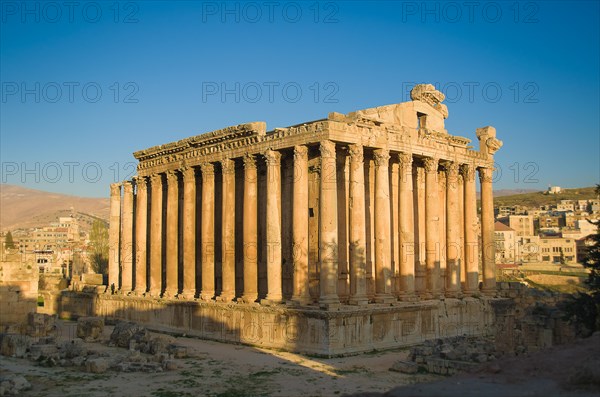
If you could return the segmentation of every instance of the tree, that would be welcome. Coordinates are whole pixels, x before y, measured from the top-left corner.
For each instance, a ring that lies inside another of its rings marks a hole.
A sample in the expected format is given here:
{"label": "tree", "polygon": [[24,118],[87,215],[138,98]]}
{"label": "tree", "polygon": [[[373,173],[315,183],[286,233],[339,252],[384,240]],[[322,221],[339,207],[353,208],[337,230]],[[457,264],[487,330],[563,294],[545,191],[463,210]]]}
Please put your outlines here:
{"label": "tree", "polygon": [[[582,327],[585,334],[590,333],[596,330],[600,330],[600,221],[595,221],[587,220],[596,226],[597,230],[595,234],[588,236],[586,240],[586,244],[589,248],[587,253],[583,261],[583,265],[590,270],[586,281],[589,291],[586,293],[581,293],[570,301],[566,309],[568,317]],[[596,194],[600,196],[600,184],[597,184],[595,190]]]}
{"label": "tree", "polygon": [[102,274],[106,274],[108,269],[109,242],[108,229],[106,223],[101,220],[94,220],[90,234],[90,243],[93,249],[90,262],[93,271]]}
{"label": "tree", "polygon": [[5,237],[5,248],[8,249],[14,249],[15,247],[13,237],[10,231],[8,231]]}

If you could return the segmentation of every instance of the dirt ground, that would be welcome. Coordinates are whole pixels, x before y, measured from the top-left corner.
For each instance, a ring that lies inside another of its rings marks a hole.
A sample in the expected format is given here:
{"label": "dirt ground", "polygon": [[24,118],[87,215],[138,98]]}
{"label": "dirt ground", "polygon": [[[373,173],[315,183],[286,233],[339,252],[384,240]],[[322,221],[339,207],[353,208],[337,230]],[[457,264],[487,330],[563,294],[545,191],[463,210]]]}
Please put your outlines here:
{"label": "dirt ground", "polygon": [[[473,373],[450,377],[426,374],[407,375],[389,371],[392,364],[407,357],[408,349],[373,353],[350,357],[329,359],[312,358],[290,353],[181,337],[175,343],[188,347],[188,358],[177,359],[178,369],[156,373],[133,372],[127,373],[111,370],[101,374],[87,373],[72,367],[42,367],[27,359],[0,357],[0,374],[8,372],[20,373],[33,385],[23,396],[157,396],[161,397],[180,396],[339,396],[343,395],[416,396],[600,396],[600,334],[572,345],[557,347],[523,357],[508,358],[483,365]],[[108,346],[104,343],[86,343],[88,349],[109,353],[111,357],[124,357],[129,353],[126,349]],[[62,323],[59,339],[69,340],[75,333],[74,323]],[[108,340],[112,327],[106,326],[103,339]],[[588,386],[595,381],[595,389]]]}
{"label": "dirt ground", "polygon": [[[343,358],[328,359],[312,358],[290,353],[183,337],[177,337],[176,343],[187,347],[188,357],[184,359],[176,359],[179,369],[155,373],[134,372],[127,373],[110,370],[101,374],[86,373],[81,369],[70,367],[42,367],[27,359],[0,357],[0,373],[8,371],[24,375],[32,385],[32,389],[24,392],[22,396],[87,396],[157,396],[162,397],[183,396],[336,396],[361,392],[384,392],[398,385],[435,380],[442,377],[428,374],[408,375],[388,371],[396,360],[406,358],[408,350],[387,351]],[[125,348],[110,347],[105,343],[86,343],[87,348],[101,353],[108,352],[112,357],[121,356],[125,358],[129,352]],[[75,323],[62,323],[58,340],[69,340],[75,333]],[[104,331],[104,339],[108,340],[113,327],[107,326]]]}

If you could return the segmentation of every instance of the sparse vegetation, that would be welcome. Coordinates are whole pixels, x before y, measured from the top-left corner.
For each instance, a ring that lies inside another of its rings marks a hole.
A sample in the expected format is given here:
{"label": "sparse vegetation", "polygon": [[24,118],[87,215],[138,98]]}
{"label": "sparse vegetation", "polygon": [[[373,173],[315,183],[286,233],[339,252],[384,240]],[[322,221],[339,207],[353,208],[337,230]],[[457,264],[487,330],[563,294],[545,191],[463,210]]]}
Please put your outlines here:
{"label": "sparse vegetation", "polygon": [[544,205],[556,204],[561,200],[586,200],[595,199],[598,197],[598,193],[594,187],[584,187],[586,188],[566,189],[562,190],[561,193],[552,195],[542,191],[538,192],[496,197],[494,199],[494,206],[511,206],[518,205],[538,208],[539,206]]}

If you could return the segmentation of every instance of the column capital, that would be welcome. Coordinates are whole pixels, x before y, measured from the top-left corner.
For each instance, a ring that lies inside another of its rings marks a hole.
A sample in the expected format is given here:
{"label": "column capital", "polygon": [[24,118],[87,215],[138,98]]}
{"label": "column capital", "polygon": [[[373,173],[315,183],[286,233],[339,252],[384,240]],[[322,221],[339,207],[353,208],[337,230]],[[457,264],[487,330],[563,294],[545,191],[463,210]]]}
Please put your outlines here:
{"label": "column capital", "polygon": [[301,160],[307,159],[308,153],[308,147],[303,145],[296,145],[298,146],[294,146],[294,160],[298,160],[303,159]]}
{"label": "column capital", "polygon": [[133,192],[134,182],[132,181],[123,181],[122,184],[124,193],[131,193]]}
{"label": "column capital", "polygon": [[481,183],[491,183],[493,180],[493,168],[482,167],[478,168],[479,174],[479,178]]}
{"label": "column capital", "polygon": [[374,159],[376,166],[388,166],[390,158],[389,151],[390,150],[383,148],[379,149],[377,149],[373,151],[374,157]]}
{"label": "column capital", "polygon": [[362,145],[360,144],[354,144],[349,146],[349,151],[350,157],[352,161],[362,163],[364,160],[364,150]]}
{"label": "column capital", "polygon": [[437,173],[438,166],[439,162],[439,159],[434,157],[425,157],[423,160],[425,171],[427,173]]}
{"label": "column capital", "polygon": [[220,162],[222,167],[222,173],[225,174],[234,174],[235,172],[235,161],[231,159],[225,159]]}
{"label": "column capital", "polygon": [[256,164],[256,160],[254,155],[250,154],[246,154],[245,156],[244,154],[243,160],[244,168],[246,169],[250,169],[254,170],[257,168]]}
{"label": "column capital", "polygon": [[267,165],[279,165],[281,160],[281,153],[277,151],[270,149],[269,149],[264,152],[264,156],[267,163]]}
{"label": "column capital", "polygon": [[111,196],[120,196],[121,187],[121,183],[112,183],[110,186],[110,192]]}
{"label": "column capital", "polygon": [[147,187],[148,179],[147,177],[143,176],[135,176],[134,178],[136,185],[138,189],[144,189]]}
{"label": "column capital", "polygon": [[207,162],[200,164],[200,168],[203,176],[214,176],[214,164]]}
{"label": "column capital", "polygon": [[411,168],[413,163],[413,157],[411,153],[409,153],[401,152],[397,154],[401,169],[405,170]]}
{"label": "column capital", "polygon": [[321,157],[324,158],[331,158],[335,159],[336,155],[335,143],[329,140],[324,140],[320,142],[320,147]]}
{"label": "column capital", "polygon": [[185,166],[180,169],[180,172],[181,170],[183,176],[183,180],[186,182],[190,182],[195,180],[195,168],[191,166]]}
{"label": "column capital", "polygon": [[169,170],[166,172],[167,184],[170,185],[174,183],[177,183],[177,172],[174,170]]}
{"label": "column capital", "polygon": [[451,161],[445,161],[444,163],[443,161],[443,166],[445,169],[449,178],[457,179],[458,178],[459,170],[459,165],[457,162]]}
{"label": "column capital", "polygon": [[153,174],[149,177],[152,184],[161,183],[162,181],[162,179],[161,174],[157,173],[155,174]]}
{"label": "column capital", "polygon": [[471,164],[462,164],[460,168],[460,171],[465,181],[473,181],[475,176],[475,167]]}

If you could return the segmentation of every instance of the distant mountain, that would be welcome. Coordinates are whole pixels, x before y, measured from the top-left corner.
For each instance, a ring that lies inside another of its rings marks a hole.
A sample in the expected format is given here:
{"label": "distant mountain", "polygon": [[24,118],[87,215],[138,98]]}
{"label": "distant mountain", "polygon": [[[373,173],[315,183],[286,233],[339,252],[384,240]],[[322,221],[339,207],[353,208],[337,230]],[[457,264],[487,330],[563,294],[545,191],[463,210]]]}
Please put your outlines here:
{"label": "distant mountain", "polygon": [[88,230],[94,219],[99,218],[108,222],[109,212],[109,198],[88,198],[54,193],[6,184],[0,184],[0,230],[4,231],[25,228],[46,226],[51,222],[56,221],[59,216],[68,216],[73,212],[78,219],[83,230]]}
{"label": "distant mountain", "polygon": [[493,195],[494,193],[494,197],[510,196],[513,195],[531,193],[541,191],[537,189],[501,189],[499,190],[494,190]]}
{"label": "distant mountain", "polygon": [[598,197],[595,192],[595,187],[583,187],[581,188],[562,189],[561,193],[555,194],[549,194],[545,191],[536,191],[518,194],[498,196],[494,191],[495,198],[494,203],[495,206],[506,206],[521,205],[531,207],[538,207],[542,205],[552,205],[557,203],[561,200],[588,200],[595,199]]}

